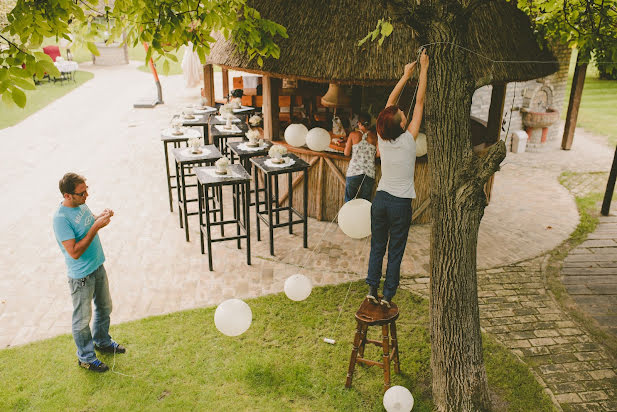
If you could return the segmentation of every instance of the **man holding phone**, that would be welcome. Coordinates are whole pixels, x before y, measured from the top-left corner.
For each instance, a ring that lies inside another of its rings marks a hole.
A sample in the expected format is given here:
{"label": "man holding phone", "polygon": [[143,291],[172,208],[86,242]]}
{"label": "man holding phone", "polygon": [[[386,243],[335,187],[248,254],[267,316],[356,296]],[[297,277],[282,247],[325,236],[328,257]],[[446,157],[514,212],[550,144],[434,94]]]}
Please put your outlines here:
{"label": "man holding phone", "polygon": [[[56,239],[61,250],[64,255],[68,270],[68,281],[73,303],[72,332],[77,348],[78,364],[86,369],[97,372],[104,372],[109,369],[107,365],[96,358],[95,347],[99,352],[110,353],[125,353],[126,349],[112,340],[109,334],[110,316],[112,305],[107,276],[103,264],[105,259],[99,236],[98,231],[108,225],[114,212],[107,208],[98,216],[93,215],[85,203],[88,196],[88,188],[83,177],[75,173],[66,173],[58,184],[64,199],[53,217],[53,226]],[[94,301],[95,309],[92,333],[89,326],[92,315],[92,301]]]}

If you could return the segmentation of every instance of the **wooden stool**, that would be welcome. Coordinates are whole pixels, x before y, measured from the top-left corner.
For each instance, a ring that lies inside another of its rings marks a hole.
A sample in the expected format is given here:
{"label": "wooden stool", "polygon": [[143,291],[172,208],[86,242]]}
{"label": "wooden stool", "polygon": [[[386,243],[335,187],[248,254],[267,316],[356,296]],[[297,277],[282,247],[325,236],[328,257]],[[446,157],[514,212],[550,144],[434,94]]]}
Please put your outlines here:
{"label": "wooden stool", "polygon": [[[381,305],[375,305],[365,298],[355,315],[357,322],[357,330],[355,335],[345,387],[350,389],[356,362],[361,363],[371,366],[375,365],[381,367],[384,371],[384,391],[390,387],[390,363],[393,358],[394,362],[394,370],[396,374],[400,373],[399,356],[396,328],[395,322],[399,315],[399,310],[396,304],[392,303],[389,309]],[[383,352],[382,363],[364,358],[365,343],[369,343],[382,348]],[[380,324],[382,328],[382,341],[372,340],[367,338],[367,331],[369,326],[375,326]]]}

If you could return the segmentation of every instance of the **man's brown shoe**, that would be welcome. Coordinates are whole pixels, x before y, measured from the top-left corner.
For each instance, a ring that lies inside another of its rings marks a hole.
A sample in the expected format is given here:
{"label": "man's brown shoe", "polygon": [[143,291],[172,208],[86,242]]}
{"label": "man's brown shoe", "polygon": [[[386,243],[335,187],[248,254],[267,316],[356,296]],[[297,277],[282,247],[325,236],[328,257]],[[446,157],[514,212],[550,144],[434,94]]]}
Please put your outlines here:
{"label": "man's brown shoe", "polygon": [[109,368],[106,364],[97,359],[94,360],[94,361],[90,363],[78,361],[79,366],[91,371],[96,372],[103,373],[101,372],[105,372],[110,369]]}

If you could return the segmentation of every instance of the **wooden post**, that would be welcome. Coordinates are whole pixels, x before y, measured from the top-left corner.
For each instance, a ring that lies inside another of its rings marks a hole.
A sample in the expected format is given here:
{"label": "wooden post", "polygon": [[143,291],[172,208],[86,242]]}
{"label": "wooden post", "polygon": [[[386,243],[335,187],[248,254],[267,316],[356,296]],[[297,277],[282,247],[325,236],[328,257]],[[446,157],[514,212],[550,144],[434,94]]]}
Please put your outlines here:
{"label": "wooden post", "polygon": [[617,147],[616,149],[611,170],[609,176],[601,211],[601,215],[608,216],[610,210],[610,206],[614,191],[617,174]]}
{"label": "wooden post", "polygon": [[322,222],[323,218],[323,207],[322,203],[323,195],[322,197],[323,191],[323,170],[324,158],[320,156],[320,160],[318,165],[317,184],[317,192],[315,195],[317,206],[317,220]]}
{"label": "wooden post", "polygon": [[264,119],[264,138],[275,141],[279,139],[280,124],[279,119],[279,107],[278,102],[279,92],[282,85],[281,79],[271,77],[264,75],[262,80],[263,92],[263,107],[262,107]]}
{"label": "wooden post", "polygon": [[226,100],[229,96],[229,74],[227,69],[223,68],[222,69],[222,76],[223,92],[223,96]]}
{"label": "wooden post", "polygon": [[569,101],[561,147],[564,150],[570,150],[573,142],[573,137],[577,122],[578,113],[582,96],[583,89],[588,63],[578,63],[582,60],[580,52],[577,57],[577,60],[571,86]]}
{"label": "wooden post", "polygon": [[506,91],[507,84],[498,84],[492,86],[491,100],[487,124],[487,131],[486,142],[487,146],[491,145],[497,142],[500,138],[502,123],[503,113]]}
{"label": "wooden post", "polygon": [[203,84],[204,96],[208,101],[208,105],[214,107],[215,105],[214,77],[214,72],[212,64],[203,64],[204,83]]}

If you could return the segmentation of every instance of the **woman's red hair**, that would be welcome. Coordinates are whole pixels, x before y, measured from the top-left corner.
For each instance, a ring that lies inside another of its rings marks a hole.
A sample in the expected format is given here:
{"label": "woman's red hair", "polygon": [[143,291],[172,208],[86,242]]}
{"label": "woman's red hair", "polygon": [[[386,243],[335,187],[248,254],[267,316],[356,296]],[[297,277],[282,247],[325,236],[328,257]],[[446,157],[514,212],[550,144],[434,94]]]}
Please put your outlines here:
{"label": "woman's red hair", "polygon": [[395,105],[384,108],[379,115],[376,124],[377,134],[384,140],[390,141],[394,140],[404,133],[404,130],[402,129],[400,124],[402,119],[398,112],[399,111],[399,107]]}

